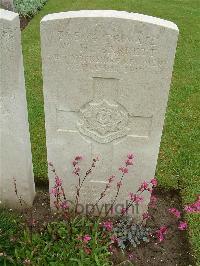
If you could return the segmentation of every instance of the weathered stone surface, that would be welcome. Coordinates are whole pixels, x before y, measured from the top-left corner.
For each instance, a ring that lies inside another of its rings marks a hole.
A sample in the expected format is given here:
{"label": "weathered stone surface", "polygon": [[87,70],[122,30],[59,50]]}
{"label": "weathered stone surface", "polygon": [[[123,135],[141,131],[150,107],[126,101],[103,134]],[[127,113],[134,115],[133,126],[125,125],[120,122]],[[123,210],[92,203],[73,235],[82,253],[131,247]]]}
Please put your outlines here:
{"label": "weathered stone surface", "polygon": [[[92,10],[52,14],[44,17],[41,23],[42,55],[43,65],[44,90],[48,161],[53,162],[59,175],[64,178],[64,185],[69,199],[75,192],[74,185],[78,182],[72,174],[73,169],[70,164],[76,154],[82,154],[86,161],[82,164],[84,170],[94,156],[99,156],[100,162],[92,175],[88,176],[86,184],[82,189],[81,203],[91,203],[96,201],[105,185],[105,179],[113,173],[117,173],[127,153],[133,152],[136,157],[134,166],[124,180],[124,184],[118,199],[118,203],[124,203],[130,191],[135,193],[141,181],[150,179],[154,177],[167,102],[178,33],[178,28],[174,23],[156,18],[138,14],[115,11],[96,11]],[[111,189],[103,201],[108,203],[113,197],[116,191],[116,187],[114,193]],[[150,197],[146,195],[141,209],[145,209]],[[49,171],[50,185],[53,186],[53,176]]]}
{"label": "weathered stone surface", "polygon": [[12,11],[14,11],[14,7],[13,0],[0,0],[0,6],[1,6],[6,9]]}
{"label": "weathered stone surface", "polygon": [[18,193],[27,204],[31,205],[35,194],[32,166],[32,161],[27,109],[23,68],[21,45],[21,35],[18,14],[1,9],[0,12],[0,54],[1,58],[0,63],[0,200],[4,203],[12,207],[17,207],[18,204],[14,189],[14,185],[13,178],[15,178],[17,183]]}

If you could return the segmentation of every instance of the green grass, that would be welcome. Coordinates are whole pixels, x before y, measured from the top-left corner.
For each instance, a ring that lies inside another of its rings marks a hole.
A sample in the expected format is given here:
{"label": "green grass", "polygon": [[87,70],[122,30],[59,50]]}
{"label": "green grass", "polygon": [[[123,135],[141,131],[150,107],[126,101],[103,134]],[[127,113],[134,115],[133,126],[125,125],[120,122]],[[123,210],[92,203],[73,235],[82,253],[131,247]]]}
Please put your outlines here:
{"label": "green grass", "polygon": [[[99,226],[99,219],[94,220],[79,216],[75,217],[71,216],[71,220],[58,221],[50,222],[47,224],[40,225],[40,230],[30,230],[27,223],[31,221],[27,219],[26,214],[21,216],[8,210],[0,209],[0,265],[9,266],[13,265],[17,266],[24,265],[30,265],[25,263],[26,260],[30,260],[32,265],[57,265],[61,266],[68,265],[72,266],[83,265],[102,265],[106,266],[110,265],[109,261],[110,257],[109,248],[111,232],[107,232],[105,236],[105,230]],[[89,235],[91,237],[91,241],[86,245],[82,240],[85,235]],[[85,252],[86,246],[90,251],[90,255]]]}
{"label": "green grass", "polygon": [[[14,213],[11,212],[13,211],[10,211],[3,209],[0,208],[0,253],[6,253],[9,258],[13,253],[15,249],[17,246],[16,242],[18,235],[19,231],[20,232],[18,224],[19,224],[20,218]],[[8,264],[4,264],[4,260],[3,256],[0,256],[0,265],[6,265],[8,266],[12,264],[6,263]]]}
{"label": "green grass", "polygon": [[[198,88],[200,81],[200,18],[200,9],[199,0],[127,0],[49,0],[43,9],[34,18],[26,29],[22,32],[22,39],[25,69],[25,73],[28,103],[34,170],[36,182],[45,182],[47,174],[44,120],[41,67],[40,50],[39,24],[42,17],[49,13],[72,10],[89,9],[106,9],[125,10],[160,17],[174,22],[178,25],[180,32],[172,82],[165,124],[164,132],[161,145],[157,174],[161,186],[180,188],[183,201],[184,204],[194,200],[196,194],[200,192],[200,154],[199,150],[200,144],[200,125],[199,121],[200,113],[200,92]],[[188,219],[190,227],[189,233],[192,245],[200,263],[200,223],[197,215],[188,215]]]}

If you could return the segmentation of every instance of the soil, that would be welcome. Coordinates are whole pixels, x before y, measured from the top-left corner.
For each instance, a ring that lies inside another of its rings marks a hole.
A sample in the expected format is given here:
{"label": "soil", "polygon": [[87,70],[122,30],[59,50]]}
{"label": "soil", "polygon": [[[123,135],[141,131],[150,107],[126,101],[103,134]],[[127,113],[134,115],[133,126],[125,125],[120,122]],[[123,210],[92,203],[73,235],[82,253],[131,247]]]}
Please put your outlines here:
{"label": "soil", "polygon": [[21,30],[25,29],[25,28],[28,24],[32,18],[30,17],[26,17],[20,16],[20,26]]}
{"label": "soil", "polygon": [[[147,222],[147,226],[151,227],[156,229],[163,225],[170,225],[164,241],[160,243],[156,240],[150,242],[150,243],[138,246],[137,248],[130,250],[128,254],[130,254],[133,256],[131,260],[134,265],[141,266],[182,266],[186,266],[195,265],[194,259],[191,252],[190,244],[189,244],[187,231],[181,231],[177,229],[177,225],[173,216],[169,214],[168,209],[174,207],[180,210],[182,209],[182,204],[181,199],[177,190],[167,191],[160,190],[158,189],[153,192],[158,199],[157,203],[157,207],[149,209],[149,213],[152,218]],[[128,260],[119,252],[113,256],[114,265],[119,265],[122,261]],[[120,265],[129,265],[127,261],[127,263]]]}
{"label": "soil", "polygon": [[[141,244],[136,248],[129,250],[124,254],[118,250],[115,251],[112,256],[112,265],[122,265],[151,266],[188,266],[195,265],[188,239],[187,231],[181,231],[177,229],[177,225],[173,216],[169,214],[168,209],[174,207],[180,210],[182,205],[181,199],[177,190],[167,191],[156,189],[153,193],[158,199],[156,208],[152,208],[148,211],[152,218],[147,222],[147,226],[156,229],[164,225],[170,225],[164,241],[159,244],[157,240],[153,240],[147,244]],[[30,218],[30,213],[27,209],[26,216],[29,219],[33,218],[38,221],[33,230],[40,230],[45,221],[47,223],[56,219],[56,218],[50,209],[48,192],[39,190],[35,199],[32,213]],[[129,257],[130,253],[132,256],[131,260]]]}

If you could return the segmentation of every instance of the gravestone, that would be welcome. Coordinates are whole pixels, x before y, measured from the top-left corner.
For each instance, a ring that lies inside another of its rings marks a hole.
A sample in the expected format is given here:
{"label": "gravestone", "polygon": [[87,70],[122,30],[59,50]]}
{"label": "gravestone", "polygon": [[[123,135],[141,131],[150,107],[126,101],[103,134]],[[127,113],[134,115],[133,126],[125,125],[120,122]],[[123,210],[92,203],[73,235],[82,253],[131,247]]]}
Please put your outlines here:
{"label": "gravestone", "polygon": [[[109,175],[119,173],[118,169],[122,164],[129,152],[133,152],[135,156],[135,164],[124,179],[124,183],[118,198],[118,203],[125,203],[129,192],[136,192],[139,184],[144,180],[149,180],[154,177],[165,115],[177,41],[178,29],[174,23],[145,15],[115,11],[73,11],[47,15],[41,20],[41,32],[44,90],[45,111],[47,142],[48,161],[53,162],[59,176],[63,178],[64,185],[68,199],[72,199],[75,192],[74,186],[78,180],[73,176],[71,163],[75,155],[82,154],[84,159],[81,165],[83,173],[90,164],[92,158],[98,156],[99,161],[92,174],[88,176],[81,193],[81,204],[94,203],[107,183],[106,179]],[[110,189],[108,195],[103,200],[102,204],[111,202],[116,192],[116,183],[115,190]],[[146,195],[140,211],[145,210],[150,197]],[[49,169],[50,188],[54,181],[53,175]]]}
{"label": "gravestone", "polygon": [[31,205],[33,201],[35,192],[32,165],[31,147],[30,143],[29,130],[26,99],[23,64],[22,60],[21,41],[21,34],[18,14],[1,9],[0,12],[0,54],[1,58],[0,62],[0,201],[5,204],[11,207],[18,207],[19,205],[15,192],[15,188],[13,178],[15,178],[19,197],[29,205]]}
{"label": "gravestone", "polygon": [[2,6],[4,8],[11,11],[14,11],[14,7],[13,0],[0,0],[0,8]]}

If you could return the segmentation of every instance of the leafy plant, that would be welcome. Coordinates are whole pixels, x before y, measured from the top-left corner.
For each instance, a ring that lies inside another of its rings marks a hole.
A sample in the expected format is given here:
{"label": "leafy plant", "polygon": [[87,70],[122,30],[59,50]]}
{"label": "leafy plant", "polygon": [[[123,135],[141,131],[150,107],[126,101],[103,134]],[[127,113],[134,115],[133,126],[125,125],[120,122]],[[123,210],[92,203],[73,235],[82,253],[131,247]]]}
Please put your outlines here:
{"label": "leafy plant", "polygon": [[[53,265],[57,265],[61,266],[68,265],[72,266],[79,265],[110,265],[109,260],[112,253],[116,248],[124,250],[130,247],[136,247],[140,244],[149,242],[151,238],[156,238],[160,243],[164,240],[170,225],[163,225],[158,229],[153,231],[145,225],[145,221],[150,218],[148,212],[143,213],[141,221],[136,223],[133,218],[128,215],[129,209],[133,206],[139,205],[143,200],[142,193],[147,192],[152,193],[152,189],[157,186],[157,179],[154,178],[149,181],[143,181],[135,193],[129,192],[129,200],[126,208],[121,208],[121,214],[113,219],[107,217],[114,208],[125,177],[129,171],[129,167],[134,164],[134,154],[128,154],[124,162],[124,166],[119,168],[120,176],[119,178],[113,175],[108,178],[105,187],[96,202],[92,206],[92,208],[86,216],[81,216],[78,210],[78,206],[83,185],[88,177],[92,172],[98,162],[98,158],[93,159],[89,168],[83,176],[81,174],[81,162],[84,158],[79,155],[75,157],[72,163],[73,167],[73,173],[77,179],[77,185],[74,187],[76,192],[74,201],[75,203],[74,208],[70,208],[70,205],[64,190],[62,179],[58,176],[53,163],[49,163],[50,168],[54,175],[55,181],[54,185],[50,191],[51,197],[56,210],[56,221],[45,224],[38,231],[32,230],[37,223],[34,219],[32,214],[33,208],[31,210],[31,219],[26,220],[26,226],[23,234],[18,234],[17,244],[11,249],[9,257],[5,252],[11,244],[8,241],[8,247],[4,246],[3,260],[11,263],[15,265],[36,265],[40,266]],[[112,188],[113,184],[117,188],[109,209],[105,211],[104,218],[100,212],[98,216],[93,216],[93,211],[108,192],[108,188]],[[175,222],[179,230],[186,230],[188,224],[181,219],[181,212],[175,208],[170,208],[169,212],[176,217]],[[185,207],[186,212],[199,212],[200,198],[198,197],[196,202]],[[18,193],[16,181],[17,180],[13,179],[15,192],[22,207],[23,201]],[[149,207],[155,208],[156,201],[156,197],[151,195]]]}
{"label": "leafy plant", "polygon": [[1,253],[0,260],[0,265],[4,265],[5,260],[5,256],[10,257],[14,252],[15,248],[17,245],[17,237],[19,236],[20,232],[20,225],[21,227],[20,221],[20,217],[12,212],[12,210],[8,210],[2,209],[0,207],[0,255]]}
{"label": "leafy plant", "polygon": [[20,245],[15,249],[15,260],[20,265],[28,265],[28,261],[32,265],[57,265],[61,266],[68,265],[109,265],[108,261],[110,254],[108,250],[109,241],[109,236],[104,234],[104,230],[99,227],[99,221],[90,220],[85,217],[76,217],[71,224],[67,221],[53,222],[49,224],[39,233],[34,233],[31,239],[30,231],[24,231],[24,234],[20,241]]}
{"label": "leafy plant", "polygon": [[143,225],[143,223],[133,223],[132,219],[131,219],[128,217],[124,217],[123,219],[119,220],[116,224],[113,229],[113,231],[116,237],[116,241],[118,245],[121,249],[125,249],[128,245],[129,246],[135,247],[143,242],[147,242],[146,243],[150,241],[150,236],[151,228],[149,228]]}
{"label": "leafy plant", "polygon": [[48,0],[14,0],[14,4],[16,12],[18,12],[21,16],[30,17],[34,16],[44,5],[47,1]]}

